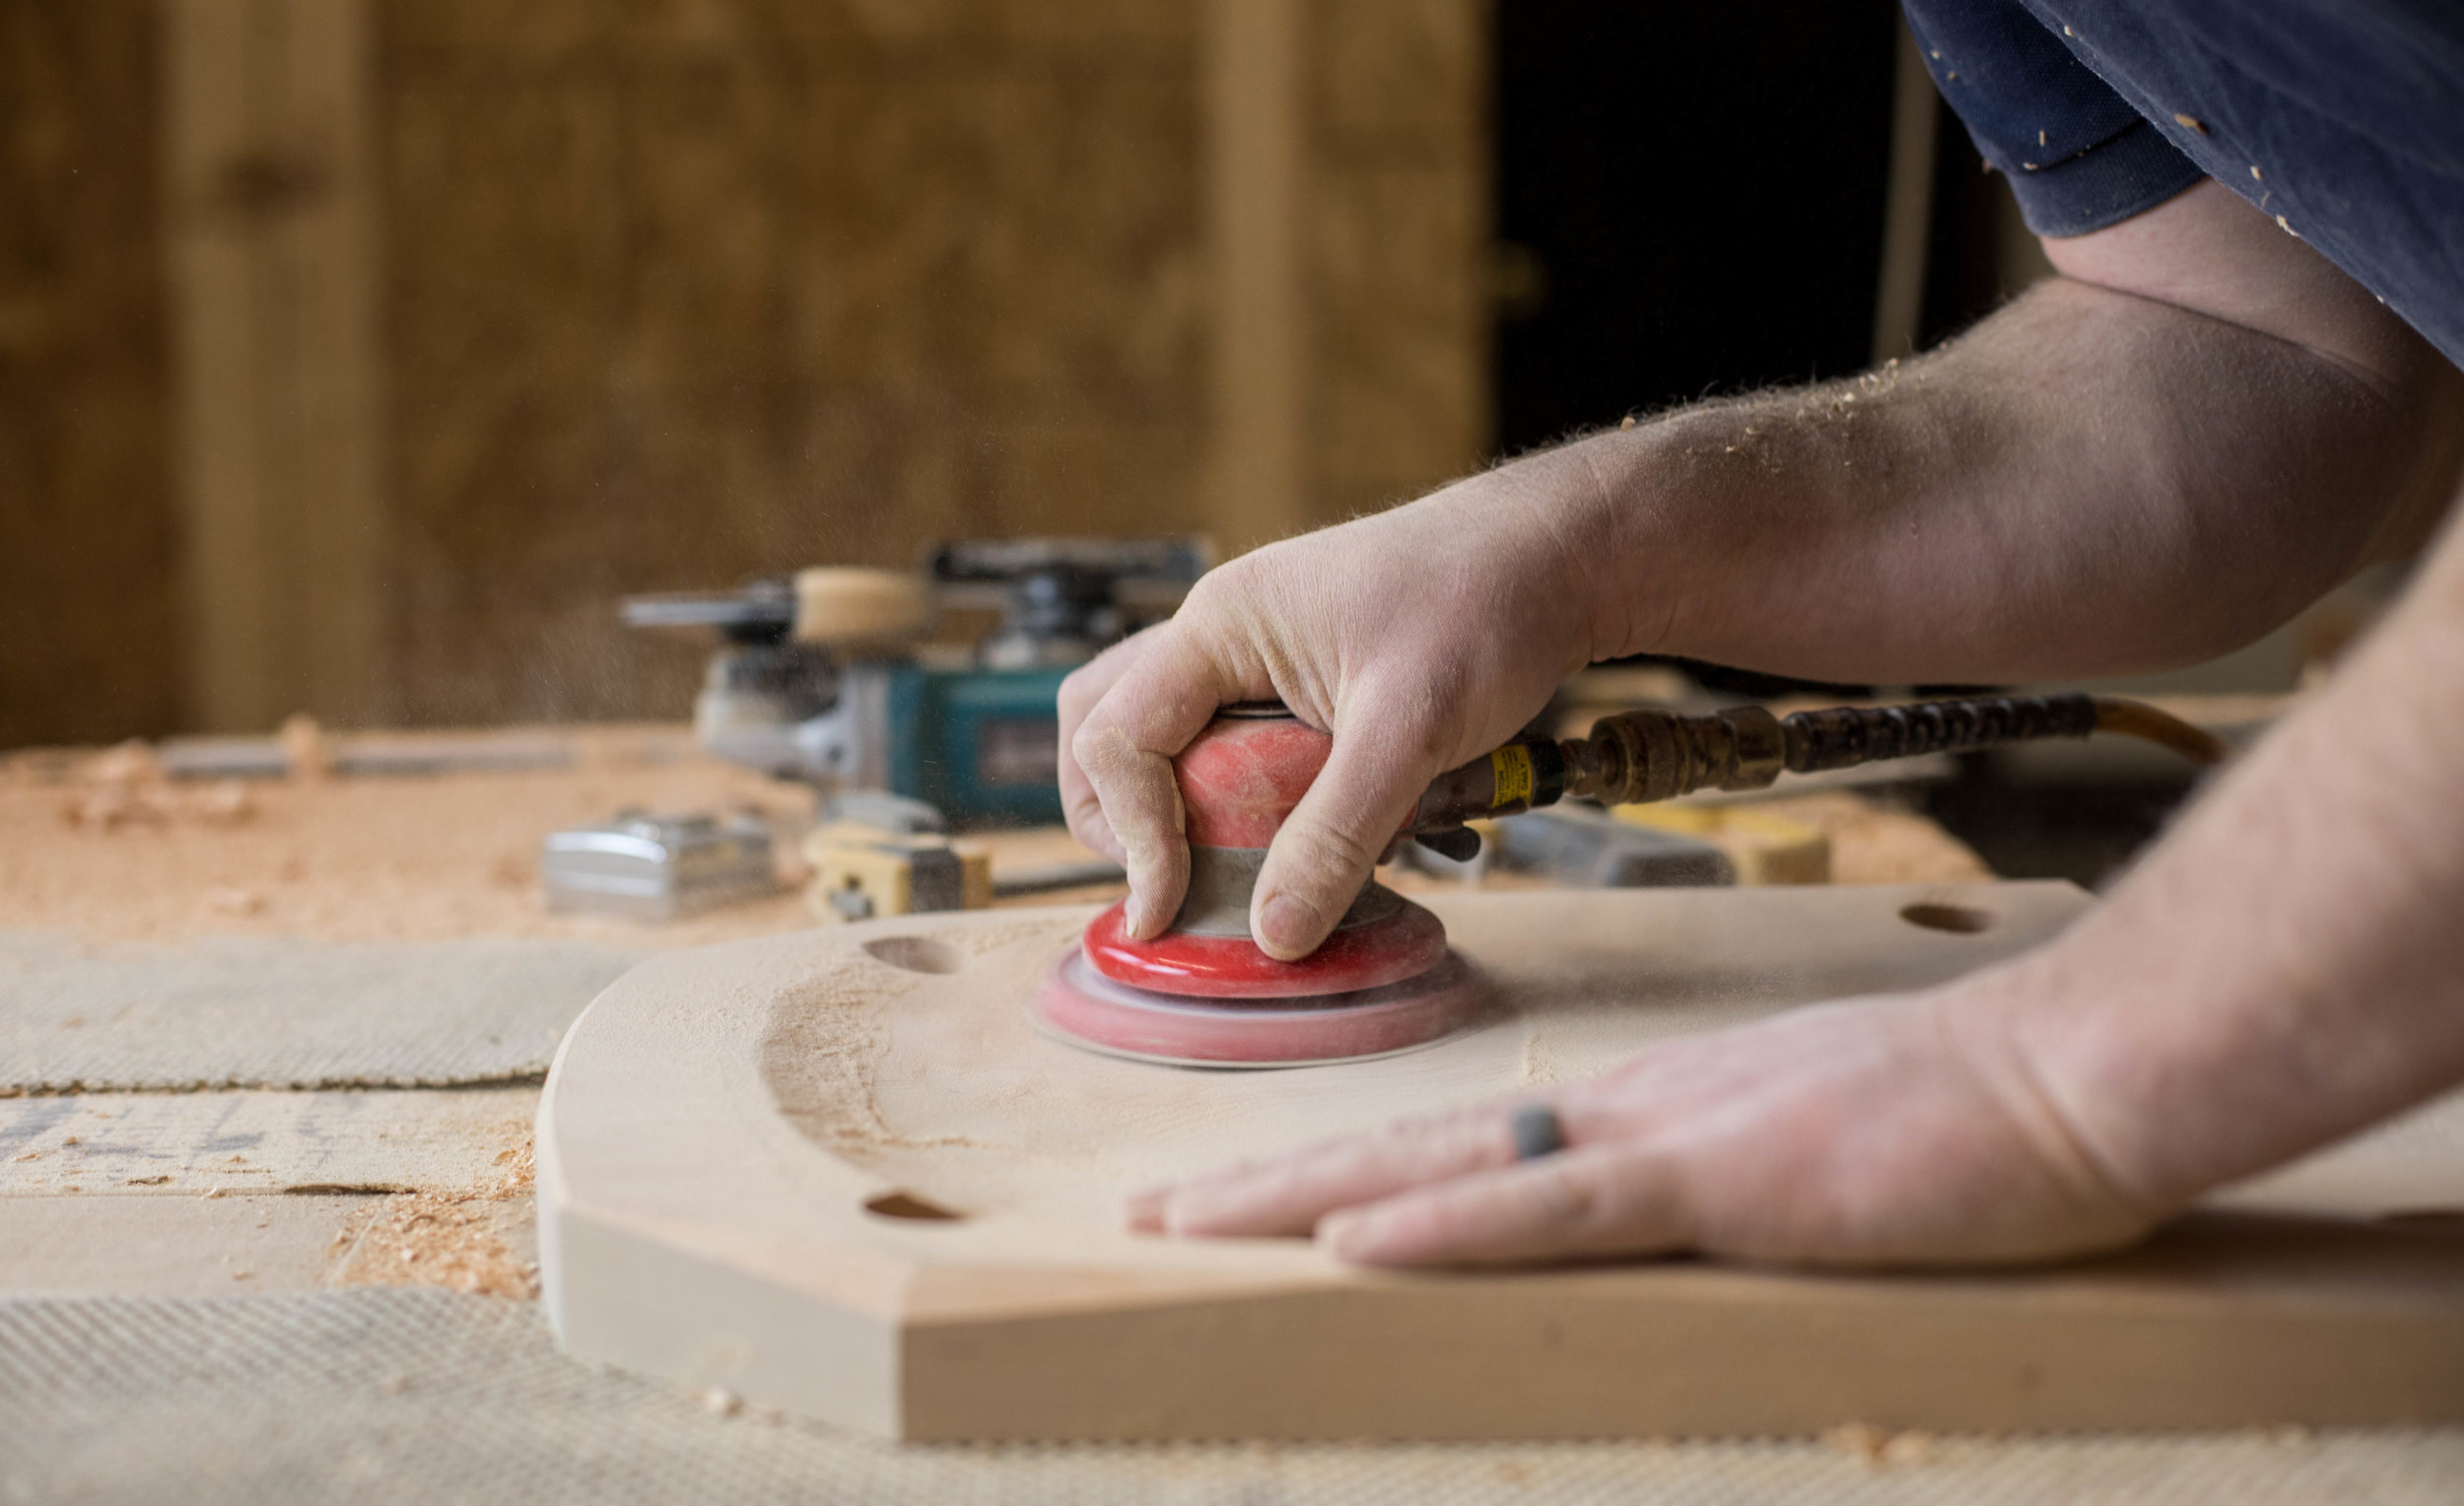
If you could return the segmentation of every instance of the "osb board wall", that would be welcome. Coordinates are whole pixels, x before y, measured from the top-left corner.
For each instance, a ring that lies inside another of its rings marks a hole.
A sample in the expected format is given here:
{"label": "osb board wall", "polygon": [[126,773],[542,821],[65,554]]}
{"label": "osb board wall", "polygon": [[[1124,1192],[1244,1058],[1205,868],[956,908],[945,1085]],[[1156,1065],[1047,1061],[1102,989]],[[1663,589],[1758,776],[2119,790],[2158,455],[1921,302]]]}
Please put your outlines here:
{"label": "osb board wall", "polygon": [[[626,634],[614,597],[827,561],[906,564],[925,540],[963,532],[1212,530],[1237,541],[1410,496],[1479,462],[1486,441],[1485,0],[1294,0],[1304,153],[1297,207],[1306,496],[1247,529],[1210,487],[1218,236],[1207,195],[1209,9],[1245,0],[235,0],[268,67],[303,68],[304,3],[366,6],[360,81],[339,90],[286,75],[260,135],[292,129],[291,99],[368,98],[374,253],[324,271],[376,282],[370,453],[381,454],[365,531],[377,539],[364,582],[383,633],[365,685],[326,692],[290,668],[300,645],[270,633],[260,677],[328,716],[406,722],[681,714],[703,646]],[[234,536],[196,537],[178,416],[212,410],[169,385],[216,362],[193,342],[230,327],[295,357],[304,312],[246,280],[168,277],[165,75],[208,85],[165,0],[0,0],[0,745],[162,733],[215,718],[194,650]],[[309,593],[304,552],[271,538],[249,562],[270,592]],[[267,150],[350,157],[360,147],[267,138],[185,174],[219,182]],[[278,402],[256,452],[285,455]],[[217,495],[241,508],[247,478],[217,472]],[[321,391],[312,360],[282,371]]]}
{"label": "osb board wall", "polygon": [[[723,0],[633,5],[565,0],[522,7],[388,0],[377,26],[399,582],[389,711],[403,721],[671,713],[685,705],[700,647],[630,638],[613,623],[613,596],[822,561],[906,564],[928,539],[967,532],[1153,532],[1207,523],[1209,276],[1201,0]],[[1328,518],[1422,489],[1477,461],[1483,437],[1477,263],[1485,236],[1476,0],[1374,0],[1307,10],[1309,185],[1303,224],[1312,358],[1307,517]]]}
{"label": "osb board wall", "polygon": [[1341,4],[1305,3],[1309,163],[1305,232],[1311,331],[1309,468],[1314,515],[1324,521],[1408,498],[1480,463],[1491,439],[1488,376],[1491,316],[1485,272],[1491,237],[1488,136],[1488,6],[1479,0],[1348,0]]}
{"label": "osb board wall", "polygon": [[179,666],[173,650],[177,545],[169,499],[165,318],[156,243],[155,186],[157,73],[152,15],[143,0],[0,0],[0,746],[34,740],[101,739],[170,729],[179,716]]}

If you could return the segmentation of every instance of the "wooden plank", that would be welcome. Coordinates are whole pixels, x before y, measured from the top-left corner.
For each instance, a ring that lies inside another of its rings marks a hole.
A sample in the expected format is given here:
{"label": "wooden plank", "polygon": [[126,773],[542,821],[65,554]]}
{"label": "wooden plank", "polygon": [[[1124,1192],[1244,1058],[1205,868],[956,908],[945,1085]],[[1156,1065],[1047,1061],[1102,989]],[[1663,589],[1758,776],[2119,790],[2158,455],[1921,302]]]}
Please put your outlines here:
{"label": "wooden plank", "polygon": [[165,211],[175,337],[177,474],[187,544],[191,720],[211,729],[262,728],[296,709],[344,719],[367,713],[385,633],[382,564],[389,542],[384,501],[368,31],[365,0],[173,0],[166,9]]}
{"label": "wooden plank", "polygon": [[1212,484],[1207,510],[1213,531],[1229,551],[1248,548],[1304,528],[1310,521],[1307,470],[1308,324],[1300,228],[1307,168],[1298,0],[1209,0],[1205,62],[1214,281]]}
{"label": "wooden plank", "polygon": [[352,1220],[385,1199],[370,1196],[340,1196],[150,1198],[0,1196],[0,1298],[37,1295],[220,1296],[326,1286],[348,1248]]}
{"label": "wooden plank", "polygon": [[[908,1437],[1552,1437],[1810,1432],[1849,1422],[1976,1431],[2352,1422],[2464,1416],[2464,1239],[2430,1221],[2358,1218],[2464,1199],[2464,1154],[2384,1169],[2401,1207],[2374,1202],[2352,1164],[2272,1199],[2258,1189],[2128,1255],[2031,1272],[1871,1278],[1799,1275],[1679,1263],[1472,1276],[1384,1275],[1340,1267],[1300,1241],[1167,1241],[1123,1230],[1120,1202],[1130,1188],[1424,1109],[1589,1073],[1670,1034],[1714,1028],[1814,999],[1926,986],[2040,942],[2087,904],[2066,884],[1429,896],[1460,950],[1491,977],[1508,1010],[1487,1026],[1407,1057],[1284,1072],[1194,1072],[1103,1059],[1033,1034],[1023,1006],[1044,967],[1072,941],[1086,910],[902,920],[667,955],[630,973],[570,1033],[541,1106],[540,1189],[548,1296],[572,1349]],[[1902,914],[1920,900],[1976,910],[1976,933],[1921,928]],[[897,1217],[896,1191],[960,1216]]]}
{"label": "wooden plank", "polygon": [[1943,106],[1915,39],[1903,18],[1898,21],[1894,70],[1894,103],[1882,244],[1878,283],[1872,358],[1875,365],[1915,354],[1921,337],[1937,154],[1936,135]]}
{"label": "wooden plank", "polygon": [[159,217],[160,15],[151,0],[0,0],[0,746],[109,740],[175,727],[179,709],[178,541],[171,507],[171,378]]}
{"label": "wooden plank", "polygon": [[536,1245],[530,1198],[514,1189],[468,1196],[339,1194],[152,1197],[0,1196],[0,1296],[114,1295],[227,1295],[363,1285],[426,1285],[517,1298],[536,1295]]}
{"label": "wooden plank", "polygon": [[535,1296],[536,1247],[529,1190],[529,1137],[536,1089],[86,1095],[0,1101],[0,1294],[222,1294],[344,1285],[430,1285],[514,1297]]}
{"label": "wooden plank", "polygon": [[458,1090],[257,1091],[165,1094],[132,1093],[0,1099],[0,1197],[82,1194],[172,1196],[449,1191],[482,1187],[500,1181],[528,1141],[538,1089],[513,1087]]}

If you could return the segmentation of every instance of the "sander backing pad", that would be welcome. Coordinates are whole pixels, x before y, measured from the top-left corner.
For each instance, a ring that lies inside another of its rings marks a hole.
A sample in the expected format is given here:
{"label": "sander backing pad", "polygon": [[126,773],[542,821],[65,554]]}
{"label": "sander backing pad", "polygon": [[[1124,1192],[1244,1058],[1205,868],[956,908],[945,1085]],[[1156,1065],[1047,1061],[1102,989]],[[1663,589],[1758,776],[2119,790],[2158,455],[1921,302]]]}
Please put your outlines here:
{"label": "sander backing pad", "polygon": [[1043,979],[1029,1008],[1047,1033],[1105,1054],[1174,1064],[1215,1066],[1294,1066],[1392,1055],[1452,1035],[1478,1012],[1486,997],[1473,971],[1447,950],[1444,924],[1426,909],[1372,881],[1317,952],[1289,963],[1266,956],[1248,932],[1249,902],[1272,836],[1324,767],[1332,740],[1275,707],[1228,707],[1175,761],[1191,847],[1191,884],[1180,915],[1163,934],[1139,941],[1128,935],[1124,904],[1106,909]]}
{"label": "sander backing pad", "polygon": [[1097,973],[1081,950],[1073,949],[1055,961],[1031,1001],[1031,1015],[1044,1030],[1068,1042],[1103,1054],[1171,1064],[1215,1067],[1290,1067],[1389,1056],[1422,1047],[1451,1035],[1482,1010],[1486,995],[1475,974],[1461,958],[1446,953],[1432,970],[1403,982],[1349,993],[1220,1002],[1139,989]]}

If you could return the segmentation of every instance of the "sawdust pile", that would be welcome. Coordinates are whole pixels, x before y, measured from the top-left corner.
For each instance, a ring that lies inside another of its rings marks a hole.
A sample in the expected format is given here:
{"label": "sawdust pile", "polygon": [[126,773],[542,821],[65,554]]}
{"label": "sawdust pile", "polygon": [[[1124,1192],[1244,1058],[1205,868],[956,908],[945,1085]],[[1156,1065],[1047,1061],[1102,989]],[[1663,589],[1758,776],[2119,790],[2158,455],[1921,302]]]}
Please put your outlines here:
{"label": "sawdust pile", "polygon": [[[174,943],[211,935],[282,936],[330,941],[433,940],[484,935],[615,940],[630,945],[690,945],[797,928],[811,924],[793,892],[659,926],[548,914],[538,885],[537,855],[542,837],[559,828],[604,820],[626,806],[663,811],[753,807],[790,827],[809,817],[810,792],[701,756],[684,727],[614,727],[496,734],[571,745],[568,767],[404,775],[332,775],[329,735],[298,722],[281,738],[291,777],[237,780],[169,779],[156,752],[139,742],[105,750],[33,750],[0,757],[0,928],[46,931],[88,942]],[[426,734],[386,734],[387,744],[415,748]]]}
{"label": "sawdust pile", "polygon": [[539,1289],[538,1265],[515,1248],[533,1213],[534,1146],[525,1125],[518,1141],[495,1157],[504,1172],[495,1180],[476,1188],[456,1191],[421,1191],[392,1195],[351,1218],[333,1241],[343,1258],[334,1279],[341,1285],[431,1286],[521,1300],[535,1299]]}
{"label": "sawdust pile", "polygon": [[[279,936],[334,942],[518,936],[606,940],[630,946],[690,946],[807,927],[814,922],[794,889],[659,925],[548,913],[539,887],[538,845],[551,830],[602,821],[627,807],[658,811],[751,809],[787,834],[810,822],[813,791],[716,761],[696,748],[689,728],[659,725],[375,735],[392,749],[491,739],[567,745],[573,759],[561,768],[378,775],[333,773],[334,737],[297,720],[280,737],[289,778],[205,781],[167,778],[159,755],[140,742],[105,750],[37,749],[0,755],[0,928],[50,931],[90,943],[175,943],[212,935]],[[996,871],[1080,859],[1090,856],[1060,830],[991,834]],[[1002,904],[1041,905],[1118,897],[1125,889],[1111,885],[1028,896]],[[778,843],[782,881],[793,885],[803,877],[794,840]]]}
{"label": "sawdust pile", "polygon": [[179,823],[218,827],[238,826],[251,820],[257,813],[256,799],[243,783],[227,779],[181,789],[169,781],[150,746],[135,740],[106,750],[76,770],[59,813],[72,830],[107,833],[126,827],[160,827]]}

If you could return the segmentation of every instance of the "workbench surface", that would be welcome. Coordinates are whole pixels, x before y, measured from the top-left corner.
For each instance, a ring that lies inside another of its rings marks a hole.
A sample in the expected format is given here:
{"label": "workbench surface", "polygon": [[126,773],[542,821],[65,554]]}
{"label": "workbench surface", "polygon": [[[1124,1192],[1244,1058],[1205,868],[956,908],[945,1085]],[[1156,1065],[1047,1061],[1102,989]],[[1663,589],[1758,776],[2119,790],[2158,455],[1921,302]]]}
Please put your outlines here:
{"label": "workbench surface", "polygon": [[[537,1317],[528,1156],[544,1048],[601,976],[652,951],[807,924],[791,893],[659,928],[547,915],[535,892],[538,837],[632,804],[659,810],[748,804],[788,825],[809,816],[805,792],[703,760],[677,728],[570,731],[562,768],[223,783],[161,782],[129,755],[21,754],[0,763],[0,1499],[562,1499],[795,1498],[1376,1501],[1610,1499],[1647,1491],[1698,1499],[1928,1501],[2452,1499],[2464,1483],[2464,1434],[2452,1430],[2016,1441],[1914,1437],[1850,1426],[1821,1441],[1518,1446],[899,1448],[563,1359]],[[1795,813],[1831,831],[1839,876],[1946,882],[1986,876],[1971,855],[1922,821],[1835,792],[1798,801]],[[1068,852],[1064,837],[1004,838],[1012,861],[1046,862]]]}

